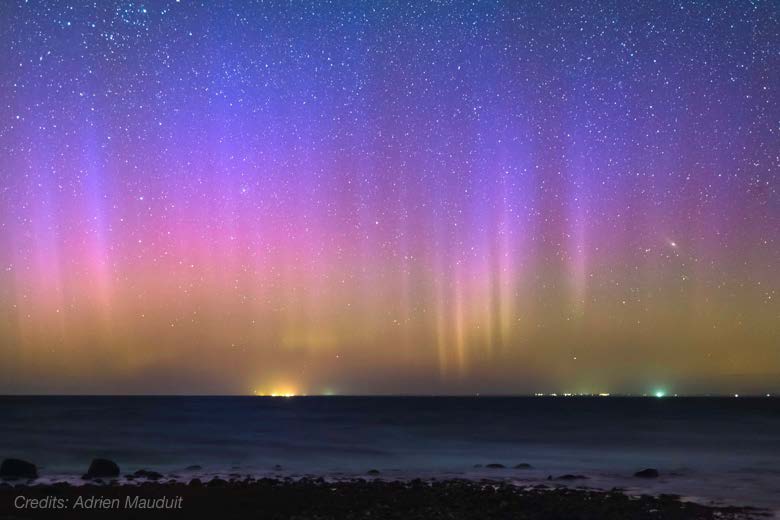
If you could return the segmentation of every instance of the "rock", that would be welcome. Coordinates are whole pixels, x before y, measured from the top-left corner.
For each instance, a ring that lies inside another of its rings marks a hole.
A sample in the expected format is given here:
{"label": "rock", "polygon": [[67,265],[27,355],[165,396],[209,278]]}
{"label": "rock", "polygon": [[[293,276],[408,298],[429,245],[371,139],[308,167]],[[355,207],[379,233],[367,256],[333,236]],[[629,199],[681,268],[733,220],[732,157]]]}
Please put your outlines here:
{"label": "rock", "polygon": [[141,469],[135,472],[133,476],[137,478],[145,478],[151,480],[158,480],[164,476],[158,472]]}
{"label": "rock", "polygon": [[194,487],[198,487],[202,486],[202,482],[201,480],[197,478],[193,478],[189,483],[189,486]]}
{"label": "rock", "polygon": [[218,477],[215,477],[206,484],[210,487],[222,487],[227,486],[228,482]]}
{"label": "rock", "polygon": [[589,478],[583,475],[575,474],[565,474],[555,478],[555,480],[568,480],[566,481],[575,480],[585,479]]}
{"label": "rock", "polygon": [[120,473],[120,469],[116,463],[110,460],[98,458],[99,459],[93,459],[86,474],[81,477],[84,479],[95,479],[107,477],[118,477]]}
{"label": "rock", "polygon": [[647,468],[642,470],[635,473],[634,476],[641,478],[655,478],[659,477],[659,473],[657,469],[651,468]]}
{"label": "rock", "polygon": [[506,466],[502,464],[498,463],[490,463],[485,466],[486,468],[497,469],[504,469]]}
{"label": "rock", "polygon": [[514,466],[515,469],[533,469],[533,467],[531,464],[525,463],[519,463]]}
{"label": "rock", "polygon": [[191,465],[187,467],[186,466],[185,470],[190,471],[197,471],[202,470],[202,467],[199,465]]}
{"label": "rock", "polygon": [[34,479],[38,477],[37,467],[33,464],[23,460],[10,458],[4,460],[0,466],[0,477],[7,478],[27,478]]}
{"label": "rock", "polygon": [[372,469],[367,472],[368,475],[379,475],[380,473],[380,471],[376,469]]}

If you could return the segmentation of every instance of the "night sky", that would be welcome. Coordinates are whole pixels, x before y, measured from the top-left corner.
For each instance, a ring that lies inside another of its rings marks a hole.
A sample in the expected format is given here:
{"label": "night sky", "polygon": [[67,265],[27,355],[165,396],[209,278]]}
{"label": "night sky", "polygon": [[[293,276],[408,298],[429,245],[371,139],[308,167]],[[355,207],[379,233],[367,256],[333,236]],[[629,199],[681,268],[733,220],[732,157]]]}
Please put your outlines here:
{"label": "night sky", "polygon": [[0,9],[0,392],[230,393],[753,392],[780,391],[780,3],[764,1],[311,2],[61,2],[8,0]]}

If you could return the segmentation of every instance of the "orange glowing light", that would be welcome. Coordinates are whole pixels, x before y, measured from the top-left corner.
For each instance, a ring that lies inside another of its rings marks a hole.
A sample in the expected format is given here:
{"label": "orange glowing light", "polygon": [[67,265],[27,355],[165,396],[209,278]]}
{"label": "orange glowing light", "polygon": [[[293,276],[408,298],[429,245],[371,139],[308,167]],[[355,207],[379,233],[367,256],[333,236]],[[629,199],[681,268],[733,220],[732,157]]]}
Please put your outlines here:
{"label": "orange glowing light", "polygon": [[267,396],[272,397],[280,397],[289,398],[298,396],[304,394],[299,394],[295,388],[290,387],[286,386],[276,387],[272,391],[268,392],[261,390],[254,390],[253,393],[254,395],[263,397]]}

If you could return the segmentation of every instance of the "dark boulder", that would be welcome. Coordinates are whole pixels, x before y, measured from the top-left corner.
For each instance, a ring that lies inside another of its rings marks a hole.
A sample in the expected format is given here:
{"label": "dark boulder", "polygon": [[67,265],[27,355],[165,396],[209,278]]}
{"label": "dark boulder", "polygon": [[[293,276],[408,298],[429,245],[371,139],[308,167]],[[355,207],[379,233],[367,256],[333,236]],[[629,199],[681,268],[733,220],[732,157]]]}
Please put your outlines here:
{"label": "dark boulder", "polygon": [[655,478],[659,477],[659,473],[657,469],[651,468],[647,468],[642,470],[635,473],[634,476],[641,478]]}
{"label": "dark boulder", "polygon": [[84,479],[94,479],[114,477],[118,477],[120,473],[120,468],[116,463],[110,460],[98,458],[99,459],[93,459],[86,474],[81,477]]}
{"label": "dark boulder", "polygon": [[379,475],[380,473],[380,471],[376,469],[372,469],[367,472],[368,475]]}
{"label": "dark boulder", "polygon": [[490,463],[485,466],[486,468],[497,469],[504,469],[505,467],[505,465],[498,463]]}
{"label": "dark boulder", "polygon": [[197,478],[194,478],[189,482],[189,486],[194,487],[200,487],[202,486],[202,482],[201,480]]}
{"label": "dark boulder", "polygon": [[519,463],[514,466],[515,469],[533,469],[533,467],[531,464],[525,463]]}
{"label": "dark boulder", "polygon": [[23,460],[10,458],[4,460],[0,466],[0,477],[5,478],[28,478],[33,479],[38,477],[37,467],[33,464]]}

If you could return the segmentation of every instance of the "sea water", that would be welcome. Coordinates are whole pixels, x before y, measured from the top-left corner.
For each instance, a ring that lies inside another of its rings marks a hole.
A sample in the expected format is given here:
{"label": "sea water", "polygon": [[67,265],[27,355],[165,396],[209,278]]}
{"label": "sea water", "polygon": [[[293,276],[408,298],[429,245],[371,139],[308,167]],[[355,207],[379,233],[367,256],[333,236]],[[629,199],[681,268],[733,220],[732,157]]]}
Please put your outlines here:
{"label": "sea water", "polygon": [[[139,469],[155,470],[177,480],[215,475],[292,476],[314,475],[329,478],[487,478],[511,481],[521,485],[546,484],[626,489],[630,493],[672,493],[705,503],[744,505],[780,509],[780,399],[768,398],[474,397],[69,397],[6,397],[0,397],[0,457],[24,458],[38,465],[41,481],[66,480],[78,482],[93,457],[106,457],[118,462],[124,475]],[[643,480],[632,475],[646,467],[658,468],[661,478]],[[554,478],[566,473],[585,475],[587,479],[563,482]],[[379,477],[366,477],[373,468],[380,472]],[[502,464],[506,468],[487,468],[487,464]],[[518,464],[530,464],[532,468],[514,469]]]}

